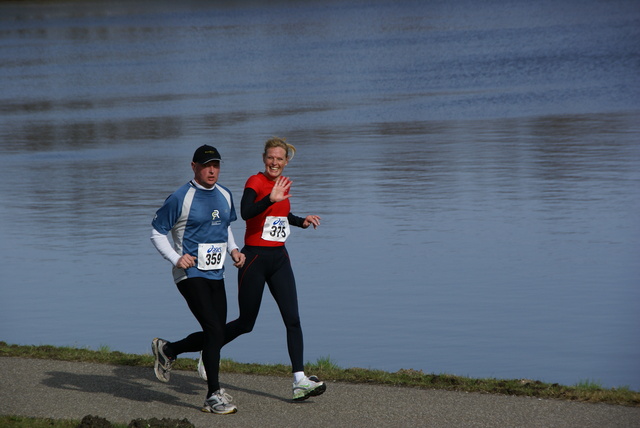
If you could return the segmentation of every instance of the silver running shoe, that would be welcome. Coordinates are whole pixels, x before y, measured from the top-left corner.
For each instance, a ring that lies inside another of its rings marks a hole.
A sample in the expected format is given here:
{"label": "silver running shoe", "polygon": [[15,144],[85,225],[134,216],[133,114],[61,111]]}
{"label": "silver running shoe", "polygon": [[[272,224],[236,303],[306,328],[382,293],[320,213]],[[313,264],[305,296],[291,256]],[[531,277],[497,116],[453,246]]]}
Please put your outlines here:
{"label": "silver running shoe", "polygon": [[232,397],[228,394],[221,387],[221,389],[212,394],[211,397],[205,400],[204,405],[201,410],[205,412],[223,415],[228,414],[237,413],[237,407],[229,402],[232,402]]}
{"label": "silver running shoe", "polygon": [[175,359],[172,359],[166,356],[164,352],[164,347],[168,342],[165,340],[158,338],[154,338],[152,342],[152,351],[155,357],[154,370],[156,376],[158,380],[165,383],[169,381],[170,377],[170,372]]}
{"label": "silver running shoe", "polygon": [[206,381],[208,380],[206,371],[203,364],[202,355],[202,351],[200,351],[200,357],[198,362],[197,369],[199,375],[202,379]]}
{"label": "silver running shoe", "polygon": [[306,377],[298,382],[293,383],[293,401],[300,401],[305,400],[312,396],[318,396],[322,394],[326,391],[326,385],[315,376]]}

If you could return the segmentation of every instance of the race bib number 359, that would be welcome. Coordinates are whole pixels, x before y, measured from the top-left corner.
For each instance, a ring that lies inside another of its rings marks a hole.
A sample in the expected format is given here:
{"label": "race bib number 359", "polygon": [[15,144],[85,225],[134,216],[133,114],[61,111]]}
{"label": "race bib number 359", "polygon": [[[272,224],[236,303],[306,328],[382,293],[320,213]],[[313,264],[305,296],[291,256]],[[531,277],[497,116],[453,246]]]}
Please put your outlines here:
{"label": "race bib number 359", "polygon": [[198,263],[197,265],[198,269],[204,271],[222,269],[226,257],[227,243],[207,243],[198,245]]}
{"label": "race bib number 359", "polygon": [[263,228],[262,239],[269,241],[281,242],[285,242],[288,237],[290,233],[290,227],[288,222],[287,217],[271,216],[267,216]]}

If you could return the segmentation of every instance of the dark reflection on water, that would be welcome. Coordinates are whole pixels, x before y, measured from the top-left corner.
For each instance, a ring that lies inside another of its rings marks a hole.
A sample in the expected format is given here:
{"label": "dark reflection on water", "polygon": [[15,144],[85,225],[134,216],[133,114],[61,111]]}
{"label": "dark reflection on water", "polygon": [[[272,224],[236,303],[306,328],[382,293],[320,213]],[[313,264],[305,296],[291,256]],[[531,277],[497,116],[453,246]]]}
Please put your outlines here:
{"label": "dark reflection on water", "polygon": [[[329,355],[337,364],[394,370],[410,368],[480,377],[525,377],[570,384],[589,378],[610,386],[640,387],[638,330],[640,209],[639,82],[638,8],[630,2],[584,3],[568,12],[566,4],[503,1],[500,6],[472,4],[474,15],[449,2],[348,2],[276,2],[268,6],[201,2],[169,3],[123,2],[74,4],[0,3],[0,151],[0,256],[4,263],[0,312],[0,337],[9,343],[99,346],[136,353],[147,352],[150,338],[160,335],[174,340],[197,328],[170,279],[169,268],[148,242],[151,217],[167,195],[191,177],[189,164],[194,148],[205,142],[218,146],[224,158],[221,182],[231,189],[238,203],[246,177],[261,169],[261,143],[271,135],[285,135],[299,150],[286,172],[294,179],[293,209],[296,214],[317,213],[324,218],[319,231],[295,230],[289,245],[298,279],[308,361]],[[224,355],[243,362],[287,362],[283,328],[272,298],[266,297],[255,331],[224,348]],[[236,316],[235,272],[231,266],[227,275],[231,319]],[[242,239],[243,221],[233,225],[237,240]]]}

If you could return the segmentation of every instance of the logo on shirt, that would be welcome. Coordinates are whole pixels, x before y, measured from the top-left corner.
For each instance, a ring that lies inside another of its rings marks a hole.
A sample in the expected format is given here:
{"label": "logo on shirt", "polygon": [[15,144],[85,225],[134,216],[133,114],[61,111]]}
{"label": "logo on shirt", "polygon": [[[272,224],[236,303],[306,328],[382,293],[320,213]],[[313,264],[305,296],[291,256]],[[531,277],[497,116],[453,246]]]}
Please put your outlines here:
{"label": "logo on shirt", "polygon": [[211,225],[217,225],[221,224],[220,218],[220,214],[219,210],[215,210],[211,213],[212,217]]}

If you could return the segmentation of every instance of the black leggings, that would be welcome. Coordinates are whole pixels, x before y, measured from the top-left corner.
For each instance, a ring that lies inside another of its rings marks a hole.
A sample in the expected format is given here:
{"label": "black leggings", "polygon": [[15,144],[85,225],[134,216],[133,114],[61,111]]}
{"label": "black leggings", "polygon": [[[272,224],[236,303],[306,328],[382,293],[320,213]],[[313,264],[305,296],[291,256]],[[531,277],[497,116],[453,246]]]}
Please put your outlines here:
{"label": "black leggings", "polygon": [[202,331],[194,333],[179,341],[169,343],[169,350],[176,356],[185,352],[198,352],[202,350],[202,358],[204,367],[207,373],[208,392],[207,397],[216,391],[220,389],[219,380],[219,372],[220,350],[224,343],[227,309],[226,294],[224,280],[213,280],[195,277],[183,280],[177,284],[179,290],[185,299],[191,311],[202,327]]}
{"label": "black leggings", "polygon": [[233,340],[241,334],[251,332],[255,324],[259,311],[264,289],[266,283],[278,306],[287,331],[287,344],[293,372],[304,371],[303,358],[303,337],[298,308],[297,294],[295,280],[287,250],[284,246],[274,247],[245,246],[242,251],[246,256],[246,261],[243,267],[238,271],[238,286],[239,318],[227,324],[225,331],[225,344]]}

